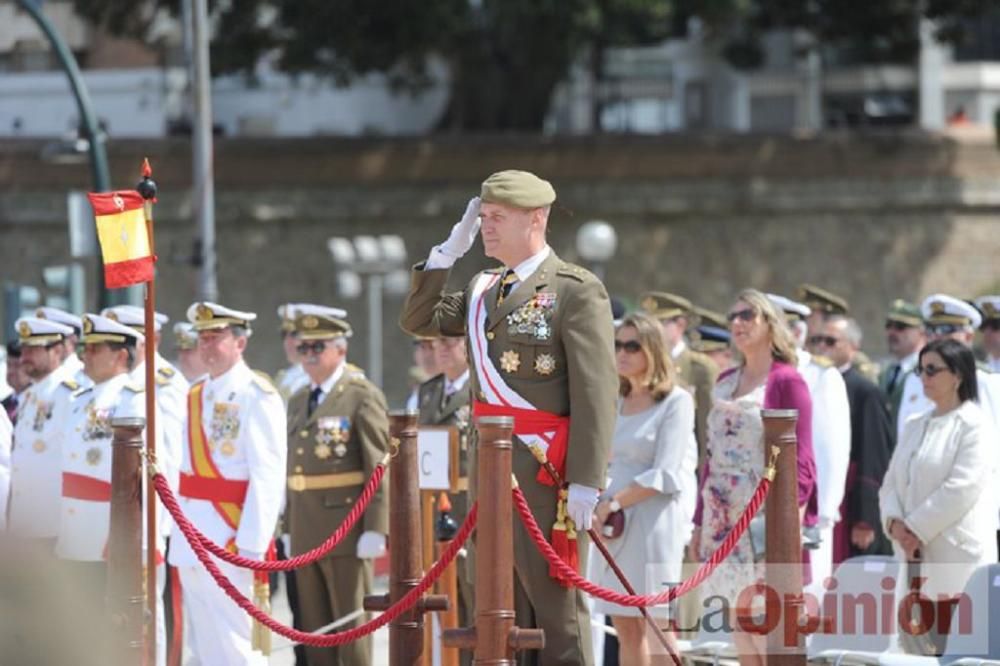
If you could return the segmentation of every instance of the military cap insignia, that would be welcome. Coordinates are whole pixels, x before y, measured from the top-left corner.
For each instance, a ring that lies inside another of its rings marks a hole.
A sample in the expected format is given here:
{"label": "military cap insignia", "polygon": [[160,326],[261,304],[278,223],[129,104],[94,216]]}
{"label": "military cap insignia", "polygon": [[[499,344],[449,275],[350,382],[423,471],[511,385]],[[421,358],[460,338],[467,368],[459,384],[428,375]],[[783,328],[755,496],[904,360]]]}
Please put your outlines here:
{"label": "military cap insignia", "polygon": [[534,365],[534,369],[537,374],[545,376],[552,374],[556,367],[556,359],[552,354],[546,353],[542,353],[535,358]]}
{"label": "military cap insignia", "polygon": [[501,355],[500,362],[501,367],[505,372],[510,373],[517,372],[521,362],[518,352],[511,350],[507,350]]}
{"label": "military cap insignia", "polygon": [[83,317],[82,328],[84,334],[89,334],[93,332],[94,326],[93,321],[87,316]]}
{"label": "military cap insignia", "polygon": [[26,338],[31,336],[32,332],[30,325],[26,322],[22,321],[18,328],[18,332],[21,337]]}
{"label": "military cap insignia", "polygon": [[930,304],[931,311],[933,315],[939,315],[944,314],[946,310],[946,304],[940,301],[935,301]]}
{"label": "military cap insignia", "polygon": [[102,452],[100,448],[96,447],[91,447],[86,451],[85,458],[87,464],[92,466],[96,466],[100,463],[102,456]]}
{"label": "military cap insignia", "polygon": [[648,296],[641,301],[640,305],[642,309],[649,313],[655,312],[657,308],[657,303],[656,299],[651,296]]}
{"label": "military cap insignia", "polygon": [[119,322],[119,319],[118,314],[112,311],[109,311],[105,316],[109,319],[113,321]]}
{"label": "military cap insignia", "polygon": [[211,308],[203,304],[199,304],[196,309],[196,313],[195,317],[197,321],[202,322],[211,321],[214,317],[214,313]]}
{"label": "military cap insignia", "polygon": [[302,320],[302,324],[303,328],[308,329],[314,329],[318,328],[319,324],[318,318],[312,315],[307,315]]}

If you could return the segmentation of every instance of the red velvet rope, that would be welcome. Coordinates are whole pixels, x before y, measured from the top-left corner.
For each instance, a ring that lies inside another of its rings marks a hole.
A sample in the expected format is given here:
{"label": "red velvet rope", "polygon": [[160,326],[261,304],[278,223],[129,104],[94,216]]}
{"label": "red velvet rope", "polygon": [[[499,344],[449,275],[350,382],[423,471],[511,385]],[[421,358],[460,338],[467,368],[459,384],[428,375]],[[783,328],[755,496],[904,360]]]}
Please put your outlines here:
{"label": "red velvet rope", "polygon": [[580,575],[559,557],[540,529],[520,489],[513,488],[514,503],[525,527],[537,547],[551,566],[558,568],[565,580],[588,594],[618,605],[632,607],[647,607],[668,603],[689,592],[703,582],[731,552],[739,539],[747,529],[751,520],[761,507],[769,491],[771,483],[765,476],[761,481],[739,519],[720,546],[707,561],[702,564],[692,577],[679,584],[654,595],[627,595],[595,584]]}
{"label": "red velvet rope", "polygon": [[[458,554],[476,524],[479,503],[473,503],[464,522],[453,540],[420,582],[380,616],[355,628],[333,634],[316,634],[300,631],[281,624],[259,609],[229,581],[211,558],[209,553],[197,538],[196,531],[181,511],[174,517],[177,525],[191,546],[196,556],[223,591],[242,609],[254,619],[276,633],[290,640],[314,647],[334,647],[349,643],[370,634],[389,623],[413,607],[442,574]],[[154,485],[162,500],[169,494],[169,487],[161,473],[153,476]]]}
{"label": "red velvet rope", "polygon": [[[314,549],[285,560],[260,561],[243,557],[217,544],[206,536],[191,523],[195,538],[214,556],[232,565],[256,571],[290,571],[314,562],[325,556],[338,546],[354,526],[364,512],[380,485],[387,467],[380,463],[376,467],[344,521],[328,539]],[[158,489],[162,502],[174,520],[179,522],[178,516],[184,515],[171,489],[165,486],[163,490]]]}

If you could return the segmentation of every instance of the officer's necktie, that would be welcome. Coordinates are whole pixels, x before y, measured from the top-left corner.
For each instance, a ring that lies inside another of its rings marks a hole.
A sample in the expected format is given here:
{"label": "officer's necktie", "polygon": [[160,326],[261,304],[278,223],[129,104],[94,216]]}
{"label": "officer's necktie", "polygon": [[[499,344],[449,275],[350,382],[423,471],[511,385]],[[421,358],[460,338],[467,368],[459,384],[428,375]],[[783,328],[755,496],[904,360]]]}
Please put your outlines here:
{"label": "officer's necktie", "polygon": [[891,366],[887,386],[887,392],[892,393],[895,387],[899,377],[901,369],[901,365],[899,363],[895,363]]}
{"label": "officer's necktie", "polygon": [[307,409],[307,416],[311,416],[314,412],[318,405],[323,392],[321,387],[316,387],[311,390],[309,395]]}
{"label": "officer's necktie", "polygon": [[499,307],[510,293],[515,283],[518,283],[518,276],[513,270],[507,269],[504,273],[500,281],[500,285],[498,293],[497,306]]}

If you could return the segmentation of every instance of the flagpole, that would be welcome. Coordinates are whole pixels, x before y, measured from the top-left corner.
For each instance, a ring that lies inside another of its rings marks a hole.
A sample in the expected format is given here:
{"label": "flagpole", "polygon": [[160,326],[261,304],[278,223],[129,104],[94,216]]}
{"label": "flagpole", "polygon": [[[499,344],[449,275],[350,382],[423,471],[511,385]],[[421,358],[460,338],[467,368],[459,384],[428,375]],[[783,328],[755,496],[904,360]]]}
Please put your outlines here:
{"label": "flagpole", "polygon": [[[146,490],[147,537],[146,582],[147,621],[145,627],[146,650],[145,663],[149,666],[156,665],[157,587],[156,554],[157,549],[156,528],[156,497],[153,483],[147,477]],[[146,428],[146,444],[148,459],[151,463],[156,461],[155,340],[155,273],[146,284],[144,307]],[[150,253],[155,258],[152,208],[156,199],[157,187],[151,178],[152,172],[148,159],[144,159],[142,170],[143,180],[135,187],[144,200],[144,213]]]}

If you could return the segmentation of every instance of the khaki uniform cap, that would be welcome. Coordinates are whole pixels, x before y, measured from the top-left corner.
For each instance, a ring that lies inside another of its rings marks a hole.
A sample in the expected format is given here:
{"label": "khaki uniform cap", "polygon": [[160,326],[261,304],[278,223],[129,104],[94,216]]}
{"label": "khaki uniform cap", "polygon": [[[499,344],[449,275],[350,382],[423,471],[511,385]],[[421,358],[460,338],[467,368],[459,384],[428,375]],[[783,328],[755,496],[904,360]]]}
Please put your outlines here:
{"label": "khaki uniform cap", "polygon": [[307,341],[314,340],[330,340],[343,337],[350,337],[352,333],[350,325],[346,321],[332,317],[313,314],[299,314],[295,320],[295,332],[298,339]]}
{"label": "khaki uniform cap", "polygon": [[556,199],[555,190],[549,182],[527,171],[507,170],[492,174],[482,184],[480,199],[484,203],[502,204],[524,209],[533,209],[551,205]]}

